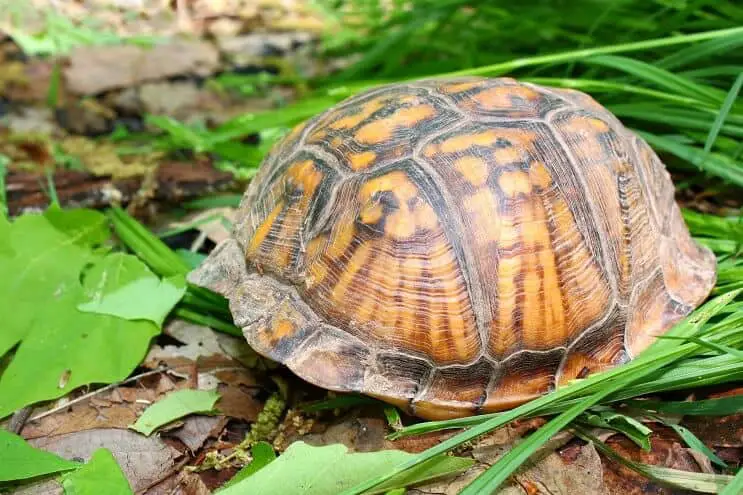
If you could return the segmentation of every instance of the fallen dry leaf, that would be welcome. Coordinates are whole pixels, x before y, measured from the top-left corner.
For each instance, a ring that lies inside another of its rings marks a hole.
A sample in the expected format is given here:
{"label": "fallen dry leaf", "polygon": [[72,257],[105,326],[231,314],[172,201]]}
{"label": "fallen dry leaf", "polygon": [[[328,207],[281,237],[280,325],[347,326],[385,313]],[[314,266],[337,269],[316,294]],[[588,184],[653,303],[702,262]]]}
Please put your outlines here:
{"label": "fallen dry leaf", "polygon": [[158,436],[146,437],[129,430],[106,428],[32,439],[29,443],[38,448],[53,452],[67,459],[88,460],[97,448],[105,448],[111,451],[135,492],[149,487],[168,477],[176,466],[176,462],[182,455],[179,451],[165,443]]}
{"label": "fallen dry leaf", "polygon": [[[387,432],[386,421],[380,418],[350,417],[331,424],[321,433],[297,434],[299,432],[289,432],[287,426],[283,427],[287,445],[296,440],[301,440],[310,445],[319,446],[341,443],[347,447],[350,452],[371,452],[389,448],[385,443],[385,436]],[[306,428],[311,425],[300,425]]]}
{"label": "fallen dry leaf", "polygon": [[[645,452],[625,436],[617,434],[608,439],[605,443],[622,457],[636,462],[692,472],[702,472],[695,459],[686,448],[681,445],[671,429],[653,425],[653,433],[650,438],[651,448],[650,452]],[[604,468],[604,479],[611,495],[649,494],[670,495],[677,492],[650,480],[632,470],[602,456],[602,461]]]}
{"label": "fallen dry leaf", "polygon": [[[234,222],[237,209],[229,207],[221,207],[197,211],[184,216],[176,222],[171,222],[164,227],[167,229],[174,229],[191,226],[195,230],[203,234],[204,237],[217,244],[226,239],[231,235],[231,226]],[[244,339],[238,339],[244,341]]]}
{"label": "fallen dry leaf", "polygon": [[254,423],[263,407],[263,403],[256,399],[251,391],[246,391],[243,387],[228,385],[219,385],[218,389],[220,396],[220,400],[216,403],[216,408],[220,413],[230,417]]}
{"label": "fallen dry leaf", "polygon": [[30,439],[104,428],[119,428],[124,429],[134,422],[140,413],[149,405],[167,392],[176,388],[171,378],[164,374],[156,375],[148,387],[139,385],[118,387],[82,402],[73,404],[66,409],[34,421],[27,421],[21,433],[24,438]]}
{"label": "fallen dry leaf", "polygon": [[147,490],[143,495],[209,495],[211,492],[198,474],[182,471],[176,475],[170,477]]}
{"label": "fallen dry leaf", "polygon": [[[557,435],[535,453],[508,482],[497,491],[497,495],[609,495],[605,489],[602,477],[601,461],[598,454],[592,445],[581,446],[573,455],[563,456],[555,450],[568,442],[571,437],[570,433],[562,433]],[[499,429],[476,442],[471,453],[479,462],[458,476],[410,490],[408,495],[456,495],[513,446],[521,437],[517,427]]]}
{"label": "fallen dry leaf", "polygon": [[167,436],[176,438],[185,444],[193,454],[200,449],[208,438],[216,438],[224,428],[228,420],[223,416],[209,416],[193,415],[182,420],[183,424],[182,426],[167,433]]}
{"label": "fallen dry leaf", "polygon": [[[724,416],[688,416],[681,422],[707,445],[714,448],[739,448],[743,447],[743,413]],[[743,388],[735,388],[727,391],[708,395],[707,399],[713,399],[743,395]],[[739,457],[735,462],[740,462],[743,458]]]}

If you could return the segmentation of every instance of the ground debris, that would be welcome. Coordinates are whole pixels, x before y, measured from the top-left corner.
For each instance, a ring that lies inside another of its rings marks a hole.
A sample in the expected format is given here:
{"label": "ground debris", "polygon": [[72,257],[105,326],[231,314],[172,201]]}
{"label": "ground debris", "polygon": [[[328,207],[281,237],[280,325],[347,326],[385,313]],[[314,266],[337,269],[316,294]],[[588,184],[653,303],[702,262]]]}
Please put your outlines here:
{"label": "ground debris", "polygon": [[168,445],[156,436],[146,437],[129,430],[109,428],[91,430],[39,438],[29,441],[33,446],[55,453],[67,459],[88,460],[97,448],[106,448],[111,451],[135,492],[146,489],[171,475],[182,455],[180,451]]}
{"label": "ground debris", "polygon": [[[143,184],[143,176],[116,179],[109,175],[100,176],[86,171],[61,169],[55,171],[52,176],[60,205],[64,207],[78,207],[99,208],[115,205],[126,205],[136,198]],[[157,202],[169,203],[198,197],[208,193],[227,189],[235,182],[232,174],[215,170],[209,163],[202,161],[183,162],[167,160],[159,164],[155,173],[154,198]],[[49,194],[46,188],[47,180],[44,171],[10,170],[6,179],[9,211],[13,216],[29,211],[36,211],[46,208],[50,201]]]}
{"label": "ground debris", "polygon": [[[605,441],[607,446],[626,459],[640,463],[693,472],[701,472],[702,470],[690,451],[681,444],[675,434],[670,428],[653,425],[653,432],[650,438],[652,449],[648,452],[644,451],[626,437],[618,434],[611,437]],[[602,460],[604,471],[604,478],[611,495],[648,494],[668,495],[680,493],[651,480],[636,472],[603,456]]]}
{"label": "ground debris", "polygon": [[149,81],[155,81],[177,76],[191,76],[206,77],[216,72],[219,66],[219,52],[209,43],[204,41],[174,40],[166,43],[160,43],[148,48],[131,45],[78,47],[70,54],[68,63],[64,70],[66,86],[71,93],[79,95],[94,95],[106,91],[134,86]]}
{"label": "ground debris", "polygon": [[[727,455],[726,461],[733,462],[739,464],[743,462],[743,413],[730,415],[709,417],[701,416],[688,416],[684,418],[683,423],[689,429],[704,443],[715,450],[720,451],[720,455]],[[706,399],[713,399],[743,395],[743,388],[736,388],[727,391],[710,394]]]}

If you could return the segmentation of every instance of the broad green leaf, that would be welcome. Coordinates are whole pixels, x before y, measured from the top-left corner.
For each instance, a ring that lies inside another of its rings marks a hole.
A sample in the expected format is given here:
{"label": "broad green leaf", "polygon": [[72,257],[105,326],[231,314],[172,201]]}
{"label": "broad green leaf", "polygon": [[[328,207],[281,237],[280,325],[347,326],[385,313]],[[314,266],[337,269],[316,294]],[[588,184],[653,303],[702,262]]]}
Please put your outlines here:
{"label": "broad green leaf", "polygon": [[10,237],[11,225],[8,219],[4,215],[0,213],[0,256],[14,256],[14,251],[10,242]]}
{"label": "broad green leaf", "polygon": [[97,245],[103,238],[105,217],[95,212],[76,210],[50,210],[49,216],[32,214],[22,216],[13,221],[1,244],[9,244],[14,254],[0,254],[0,312],[5,322],[0,336],[0,355],[18,344],[14,357],[0,377],[0,419],[21,407],[62,396],[77,387],[93,383],[109,383],[124,379],[144,357],[151,338],[158,333],[157,327],[149,321],[128,321],[117,317],[80,312],[76,307],[88,299],[80,282],[81,274],[87,270],[86,285],[99,286],[103,281],[96,278],[106,276],[105,286],[115,289],[132,279],[130,271],[141,273],[141,263],[133,258],[118,271],[109,273],[98,269],[99,264],[109,262]]}
{"label": "broad green leaf", "polygon": [[185,389],[172,392],[159,401],[148,407],[130,428],[148,436],[159,427],[193,413],[206,413],[212,411],[215,404],[219,398],[219,394],[214,390],[209,391]]}
{"label": "broad green leaf", "polygon": [[81,246],[87,247],[98,246],[107,240],[110,236],[110,231],[106,225],[107,221],[106,217],[99,212],[87,209],[62,209],[57,206],[53,206],[46,210],[43,215],[50,225],[62,233],[72,238],[75,243]]}
{"label": "broad green leaf", "polygon": [[235,474],[236,475],[224,485],[224,488],[231,486],[247,478],[260,470],[276,459],[276,455],[271,445],[263,440],[254,444],[251,448],[251,452],[252,460]]}
{"label": "broad green leaf", "polygon": [[7,203],[6,184],[7,167],[11,160],[4,154],[0,153],[0,217],[6,218],[8,211]]}
{"label": "broad green leaf", "polygon": [[21,437],[0,428],[0,482],[28,479],[34,477],[78,468],[80,464],[66,460],[54,454],[32,447]]}
{"label": "broad green leaf", "polygon": [[[162,280],[151,272],[141,261],[131,256],[119,253],[108,256],[85,276],[85,289],[92,299],[77,306],[80,311],[115,316],[129,320],[148,320],[161,327],[165,318],[182,297],[186,289],[184,276],[176,275]],[[117,279],[112,275],[117,273],[125,274],[127,278],[120,277],[115,286],[110,282]],[[89,284],[88,280],[96,281],[97,285]]]}
{"label": "broad green leaf", "polygon": [[107,449],[101,448],[94,452],[89,461],[79,469],[63,476],[62,483],[65,495],[96,495],[100,494],[113,495],[129,495],[133,493],[128,482],[112,454]]}
{"label": "broad green leaf", "polygon": [[[335,495],[363,480],[414,456],[403,451],[389,450],[367,453],[349,453],[344,445],[338,444],[316,447],[300,442],[295,442],[277,459],[248,478],[216,493],[220,495],[235,495],[247,493],[259,493],[263,495]],[[436,456],[403,476],[394,478],[367,493],[380,493],[397,488],[414,485],[431,479],[461,471],[471,466],[474,460],[447,456]]]}

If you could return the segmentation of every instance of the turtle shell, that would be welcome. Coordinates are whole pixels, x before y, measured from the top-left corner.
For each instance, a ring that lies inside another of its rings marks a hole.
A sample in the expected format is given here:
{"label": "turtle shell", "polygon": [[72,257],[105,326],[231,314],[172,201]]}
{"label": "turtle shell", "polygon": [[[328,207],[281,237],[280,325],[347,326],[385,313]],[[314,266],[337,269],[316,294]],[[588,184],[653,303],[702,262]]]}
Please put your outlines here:
{"label": "turtle shell", "polygon": [[228,297],[235,321],[257,352],[284,364],[308,382],[334,391],[354,391],[382,399],[424,419],[450,418],[511,408],[575,379],[628,361],[705,300],[715,282],[715,257],[692,240],[677,206],[670,176],[652,149],[588,95],[573,90],[548,88],[503,77],[423,81],[385,86],[352,97],[294,129],[269,153],[243,197],[232,238],[219,245],[191,279]]}

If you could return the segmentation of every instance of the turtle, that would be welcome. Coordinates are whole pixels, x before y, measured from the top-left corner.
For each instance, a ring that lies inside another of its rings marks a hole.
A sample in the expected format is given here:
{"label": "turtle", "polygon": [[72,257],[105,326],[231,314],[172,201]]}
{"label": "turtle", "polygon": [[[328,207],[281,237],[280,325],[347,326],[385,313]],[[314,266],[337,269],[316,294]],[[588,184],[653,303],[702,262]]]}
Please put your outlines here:
{"label": "turtle", "polygon": [[270,149],[243,195],[231,233],[189,277],[192,282],[226,296],[235,323],[258,354],[283,364],[305,381],[330,391],[359,393],[399,407],[408,414],[429,420],[456,418],[513,408],[575,380],[626,363],[706,300],[716,280],[716,261],[711,251],[693,240],[674,197],[674,185],[665,165],[650,146],[589,95],[576,90],[539,85],[507,77],[451,77],[386,84],[349,97],[291,129]]}

